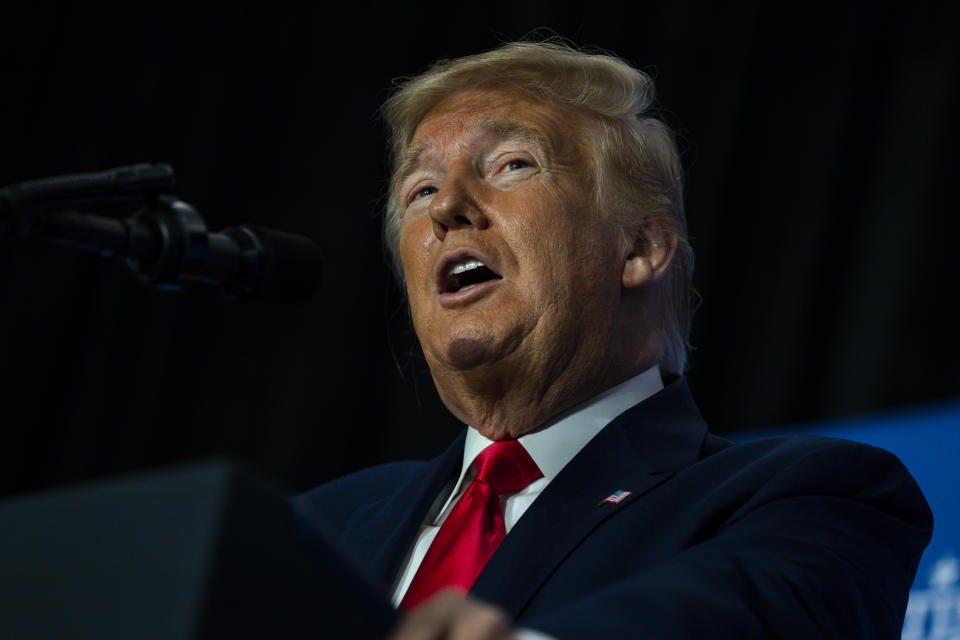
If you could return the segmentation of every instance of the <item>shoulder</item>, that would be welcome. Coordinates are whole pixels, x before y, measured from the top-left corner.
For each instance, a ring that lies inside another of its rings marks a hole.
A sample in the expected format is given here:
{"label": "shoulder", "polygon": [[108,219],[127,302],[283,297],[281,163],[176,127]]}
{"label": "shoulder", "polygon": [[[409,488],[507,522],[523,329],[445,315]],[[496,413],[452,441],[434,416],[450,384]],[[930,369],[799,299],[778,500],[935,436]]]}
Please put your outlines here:
{"label": "shoulder", "polygon": [[701,462],[737,468],[748,468],[772,474],[779,474],[785,471],[804,471],[806,475],[813,475],[817,468],[840,465],[852,472],[859,470],[878,469],[905,469],[897,457],[890,452],[873,446],[849,440],[822,436],[796,435],[764,438],[744,443],[737,443],[710,435],[704,444]]}
{"label": "shoulder", "polygon": [[[702,466],[718,467],[732,474],[746,472],[759,475],[774,476],[793,474],[814,477],[834,485],[844,477],[855,476],[865,472],[869,475],[887,472],[908,474],[899,459],[891,452],[869,445],[849,440],[822,436],[796,435],[765,438],[743,443],[737,443],[711,435],[705,440],[699,464],[691,468]],[[824,478],[821,473],[827,469],[842,472]]]}
{"label": "shoulder", "polygon": [[926,520],[930,518],[928,506],[915,481],[900,460],[892,452],[854,441],[820,436],[797,435],[761,439],[750,442],[737,444],[710,436],[704,447],[704,455],[699,462],[681,472],[697,485],[710,479],[712,494],[739,494],[748,509],[785,498],[804,496],[852,499],[861,504],[904,515],[910,515],[912,520]]}

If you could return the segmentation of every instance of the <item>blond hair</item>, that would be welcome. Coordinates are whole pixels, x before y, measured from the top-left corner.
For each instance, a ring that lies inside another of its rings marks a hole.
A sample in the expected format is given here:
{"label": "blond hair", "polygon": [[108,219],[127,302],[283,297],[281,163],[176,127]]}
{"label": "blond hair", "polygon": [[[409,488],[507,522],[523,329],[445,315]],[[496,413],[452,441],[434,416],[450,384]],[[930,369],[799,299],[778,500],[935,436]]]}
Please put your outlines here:
{"label": "blond hair", "polygon": [[627,228],[639,228],[642,242],[656,241],[647,237],[647,229],[675,237],[677,245],[675,255],[664,280],[660,313],[663,351],[660,367],[664,374],[681,374],[685,370],[693,305],[693,253],[688,241],[682,193],[682,177],[679,156],[671,130],[651,112],[654,99],[653,79],[613,55],[582,52],[558,41],[509,43],[484,53],[438,62],[421,75],[398,82],[397,88],[381,108],[390,136],[392,172],[383,234],[401,287],[404,281],[398,253],[401,211],[397,195],[400,177],[398,163],[411,143],[417,126],[438,103],[457,92],[478,88],[518,89],[536,98],[574,108],[595,125],[595,202],[621,228],[624,242],[632,246],[636,240]]}

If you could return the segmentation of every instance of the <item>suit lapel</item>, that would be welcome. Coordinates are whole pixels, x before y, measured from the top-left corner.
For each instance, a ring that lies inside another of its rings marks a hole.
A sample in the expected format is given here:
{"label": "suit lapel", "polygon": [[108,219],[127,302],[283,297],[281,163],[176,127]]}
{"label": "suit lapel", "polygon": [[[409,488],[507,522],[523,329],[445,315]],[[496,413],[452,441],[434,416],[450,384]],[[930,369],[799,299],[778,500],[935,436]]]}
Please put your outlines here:
{"label": "suit lapel", "polygon": [[[471,590],[474,595],[497,604],[517,617],[554,569],[592,532],[680,470],[696,461],[707,429],[690,396],[685,382],[681,379],[618,417],[605,428],[560,472],[517,523],[488,563]],[[617,504],[603,503],[604,499],[619,490],[629,491],[630,495]]]}
{"label": "suit lapel", "polygon": [[466,432],[462,433],[441,456],[427,463],[382,500],[357,513],[345,534],[353,543],[356,548],[369,550],[368,562],[374,572],[389,589],[428,512],[446,484],[460,471]]}

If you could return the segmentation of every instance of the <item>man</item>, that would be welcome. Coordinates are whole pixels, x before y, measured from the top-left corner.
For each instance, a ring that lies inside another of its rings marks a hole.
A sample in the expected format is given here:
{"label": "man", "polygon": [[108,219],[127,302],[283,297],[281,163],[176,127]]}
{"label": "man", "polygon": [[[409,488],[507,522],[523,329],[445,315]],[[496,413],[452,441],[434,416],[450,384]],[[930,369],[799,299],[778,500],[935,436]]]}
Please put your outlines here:
{"label": "man", "polygon": [[299,499],[333,523],[344,542],[368,560],[405,615],[394,635],[399,638],[597,637],[896,638],[909,587],[932,526],[928,507],[909,475],[891,454],[848,442],[816,438],[778,439],[738,446],[709,434],[683,381],[690,313],[692,255],[687,243],[677,152],[667,127],[649,114],[653,88],[650,79],[612,56],[588,55],[555,43],[513,43],[483,54],[443,63],[404,84],[384,107],[395,159],[385,232],[408,294],[413,323],[441,399],[469,428],[439,459],[425,463],[396,463],[356,473],[313,490]]}

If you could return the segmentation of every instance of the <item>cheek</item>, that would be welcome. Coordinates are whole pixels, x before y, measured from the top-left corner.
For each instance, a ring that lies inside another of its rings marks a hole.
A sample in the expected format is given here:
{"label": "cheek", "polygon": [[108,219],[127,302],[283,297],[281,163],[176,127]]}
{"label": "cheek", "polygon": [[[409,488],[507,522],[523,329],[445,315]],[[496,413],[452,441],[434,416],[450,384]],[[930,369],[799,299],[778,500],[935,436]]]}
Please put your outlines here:
{"label": "cheek", "polygon": [[407,225],[401,228],[398,245],[401,264],[409,287],[419,283],[422,287],[424,274],[429,277],[429,266],[431,262],[431,248],[434,238],[428,221],[425,225],[422,219],[412,221]]}
{"label": "cheek", "polygon": [[517,252],[548,280],[553,273],[559,276],[567,271],[580,269],[582,259],[593,252],[585,248],[593,243],[590,225],[595,223],[590,217],[590,212],[581,210],[550,193],[525,210],[529,213],[517,219],[512,230],[517,240]]}
{"label": "cheek", "polygon": [[522,231],[526,240],[522,245],[522,258],[530,270],[542,304],[546,307],[579,315],[591,313],[591,299],[599,304],[618,291],[621,278],[618,268],[618,236],[605,227],[587,211],[558,216],[526,226]]}
{"label": "cheek", "polygon": [[415,328],[419,334],[424,315],[420,311],[426,309],[431,300],[433,279],[431,267],[432,263],[430,249],[432,233],[428,227],[429,235],[425,237],[422,230],[418,228],[415,220],[408,225],[401,228],[398,246],[400,259],[406,286],[408,302]]}

